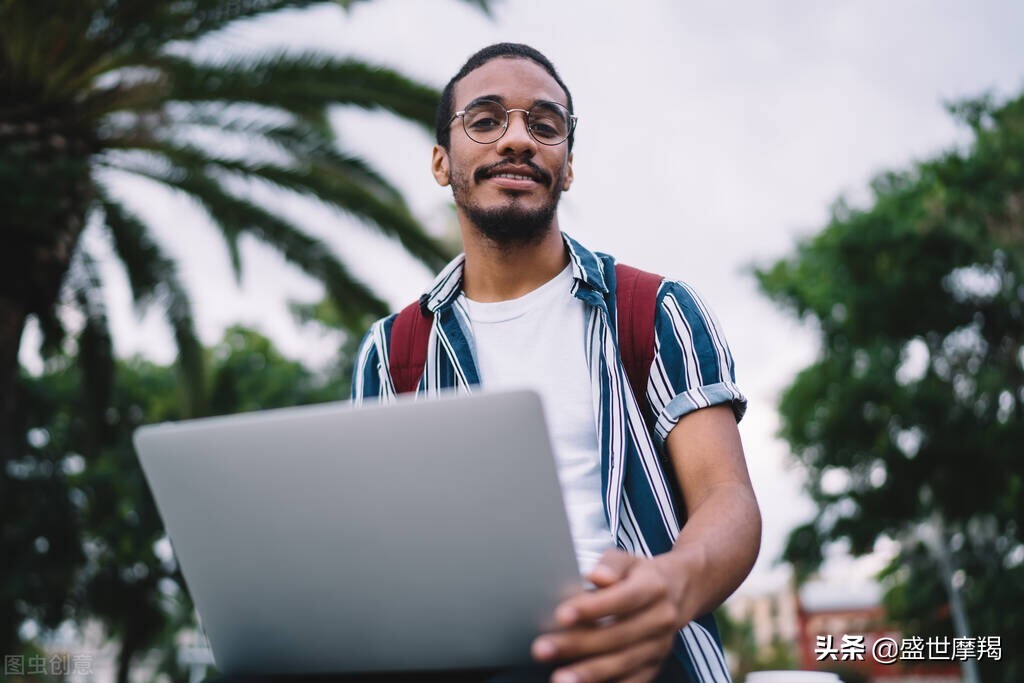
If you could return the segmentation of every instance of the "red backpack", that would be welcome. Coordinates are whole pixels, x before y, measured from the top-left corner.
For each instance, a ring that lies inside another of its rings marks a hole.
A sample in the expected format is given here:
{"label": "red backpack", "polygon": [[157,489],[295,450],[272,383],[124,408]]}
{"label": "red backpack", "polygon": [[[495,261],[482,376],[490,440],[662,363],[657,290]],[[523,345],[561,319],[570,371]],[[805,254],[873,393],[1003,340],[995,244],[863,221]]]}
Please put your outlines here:
{"label": "red backpack", "polygon": [[[621,358],[635,396],[639,404],[643,407],[649,371],[654,358],[654,327],[657,293],[662,280],[660,276],[622,264],[616,264],[616,304],[619,334],[619,349]],[[397,316],[393,323],[390,336],[389,370],[397,393],[411,393],[417,388],[425,365],[432,314],[416,301],[404,308]]]}

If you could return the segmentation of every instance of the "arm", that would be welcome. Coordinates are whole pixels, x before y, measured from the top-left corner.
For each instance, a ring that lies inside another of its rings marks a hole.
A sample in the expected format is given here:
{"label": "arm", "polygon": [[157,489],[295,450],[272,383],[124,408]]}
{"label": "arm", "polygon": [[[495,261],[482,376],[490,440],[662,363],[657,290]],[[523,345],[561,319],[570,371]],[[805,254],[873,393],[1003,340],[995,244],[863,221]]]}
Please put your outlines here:
{"label": "arm", "polygon": [[688,518],[671,551],[661,556],[671,575],[687,584],[687,590],[680,592],[677,599],[680,614],[687,622],[716,608],[737,588],[750,572],[760,548],[761,518],[746,466],[742,446],[732,410],[725,405],[694,411],[683,417],[669,435],[666,445],[681,487]]}
{"label": "arm", "polygon": [[665,443],[680,481],[688,520],[670,552],[651,558],[638,558],[616,550],[607,551],[588,577],[599,590],[569,598],[556,609],[556,622],[565,630],[539,637],[533,646],[534,656],[543,661],[577,660],[571,665],[560,668],[552,679],[555,683],[612,680],[651,680],[670,651],[675,632],[693,619],[714,609],[740,584],[750,571],[759,549],[761,525],[760,515],[749,479],[734,415],[729,407],[721,405],[691,412],[680,419]]}

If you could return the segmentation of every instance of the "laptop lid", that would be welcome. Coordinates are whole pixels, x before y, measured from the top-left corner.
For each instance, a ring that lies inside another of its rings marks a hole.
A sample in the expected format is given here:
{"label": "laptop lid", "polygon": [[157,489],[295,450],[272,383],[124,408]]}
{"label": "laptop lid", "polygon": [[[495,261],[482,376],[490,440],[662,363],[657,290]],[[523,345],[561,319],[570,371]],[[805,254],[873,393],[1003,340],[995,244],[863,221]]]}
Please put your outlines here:
{"label": "laptop lid", "polygon": [[220,670],[226,673],[308,673],[514,666],[530,664],[529,646],[561,599],[582,587],[539,396],[530,390],[424,400],[406,398],[392,405],[355,408],[344,402],[141,427],[135,434],[136,449]]}

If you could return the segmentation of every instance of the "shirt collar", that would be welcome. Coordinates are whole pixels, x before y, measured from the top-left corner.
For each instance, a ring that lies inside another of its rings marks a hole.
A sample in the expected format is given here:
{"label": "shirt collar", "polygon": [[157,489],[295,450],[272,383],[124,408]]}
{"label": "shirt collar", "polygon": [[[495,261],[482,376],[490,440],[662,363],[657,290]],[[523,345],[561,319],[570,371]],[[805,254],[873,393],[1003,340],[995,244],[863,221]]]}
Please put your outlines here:
{"label": "shirt collar", "polygon": [[[463,253],[455,257],[438,275],[431,286],[421,298],[421,305],[432,313],[436,313],[439,309],[452,303],[462,291],[462,282],[465,254]],[[563,232],[562,236],[568,250],[574,279],[584,286],[604,294],[609,292],[604,273],[604,263],[596,254],[588,250]]]}

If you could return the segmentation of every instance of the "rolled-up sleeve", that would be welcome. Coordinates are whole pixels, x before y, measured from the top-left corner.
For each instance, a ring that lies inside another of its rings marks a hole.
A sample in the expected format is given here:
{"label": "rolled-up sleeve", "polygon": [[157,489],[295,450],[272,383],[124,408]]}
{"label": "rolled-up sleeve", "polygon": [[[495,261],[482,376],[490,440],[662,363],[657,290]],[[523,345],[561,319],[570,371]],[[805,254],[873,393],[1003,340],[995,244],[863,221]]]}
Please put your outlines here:
{"label": "rolled-up sleeve", "polygon": [[736,384],[733,358],[721,327],[716,318],[692,288],[682,282],[666,280],[659,290],[655,324],[655,355],[648,384],[647,397],[655,420],[655,435],[661,447],[669,433],[682,416],[699,409],[722,404],[730,405],[738,422],[746,411],[747,401]]}

